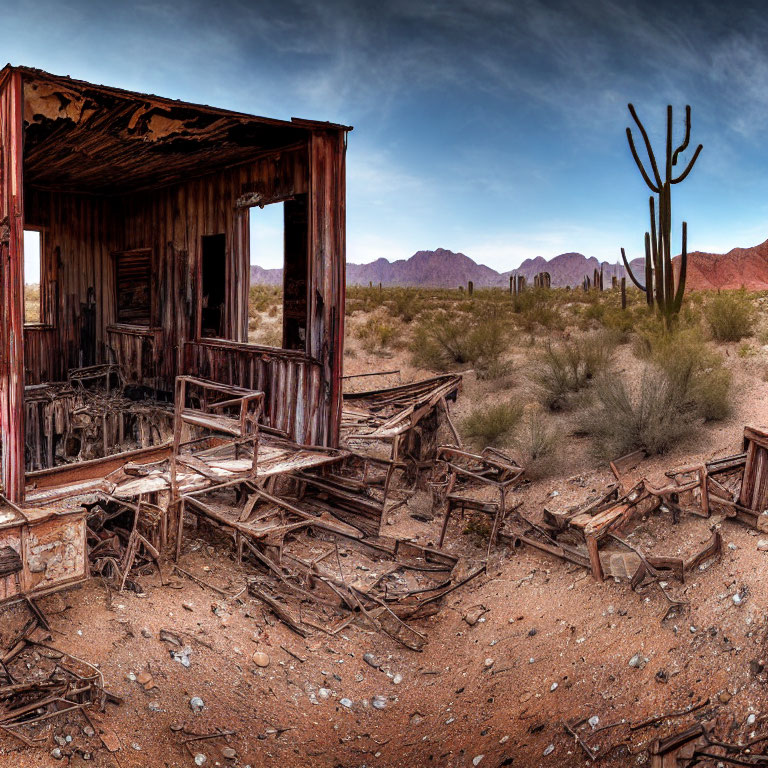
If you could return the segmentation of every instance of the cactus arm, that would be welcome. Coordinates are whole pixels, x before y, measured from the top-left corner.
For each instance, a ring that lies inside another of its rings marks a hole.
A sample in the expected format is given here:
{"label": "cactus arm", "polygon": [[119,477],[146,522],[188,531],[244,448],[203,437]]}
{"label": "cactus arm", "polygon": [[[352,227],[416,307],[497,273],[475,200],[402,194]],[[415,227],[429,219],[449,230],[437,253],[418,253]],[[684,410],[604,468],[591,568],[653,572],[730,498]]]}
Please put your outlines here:
{"label": "cactus arm", "polygon": [[685,170],[680,174],[677,178],[671,179],[671,183],[675,184],[680,182],[685,179],[692,169],[704,145],[699,144],[694,153],[694,154]]}
{"label": "cactus arm", "polygon": [[650,290],[646,290],[646,301],[648,306],[652,307],[654,302],[653,285],[653,271],[651,249],[650,235],[647,231],[644,238],[645,252],[645,272],[646,286],[651,286]]}
{"label": "cactus arm", "polygon": [[666,146],[666,155],[665,178],[667,183],[670,182],[672,175],[672,159],[673,155],[672,144],[672,134],[673,112],[672,106],[668,104],[667,111],[667,123]]}
{"label": "cactus arm", "polygon": [[636,279],[629,264],[625,254],[625,250],[622,246],[621,252],[622,259],[627,273],[632,281],[641,291],[645,292],[646,288]]}
{"label": "cactus arm", "polygon": [[687,247],[687,222],[682,222],[682,242],[681,263],[677,290],[674,302],[674,309],[675,313],[679,312],[682,304],[684,294],[687,270],[687,262],[688,258]]}
{"label": "cactus arm", "polygon": [[685,136],[683,141],[675,150],[672,159],[672,166],[676,165],[679,154],[687,148],[690,140],[691,116],[691,110],[690,105],[686,105],[685,128]]}
{"label": "cactus arm", "polygon": [[[658,192],[662,183],[651,144],[645,129],[638,117],[633,105],[630,103],[628,106],[630,113],[638,127],[642,135],[652,168],[655,181],[655,185],[650,185],[654,192]],[[638,164],[642,167],[632,145],[633,154]],[[643,173],[644,178],[647,175]]]}
{"label": "cactus arm", "polygon": [[635,147],[632,135],[630,128],[626,128],[626,134],[632,155],[641,174],[646,184],[653,192],[658,193],[659,190],[657,186],[652,182],[643,166]]}

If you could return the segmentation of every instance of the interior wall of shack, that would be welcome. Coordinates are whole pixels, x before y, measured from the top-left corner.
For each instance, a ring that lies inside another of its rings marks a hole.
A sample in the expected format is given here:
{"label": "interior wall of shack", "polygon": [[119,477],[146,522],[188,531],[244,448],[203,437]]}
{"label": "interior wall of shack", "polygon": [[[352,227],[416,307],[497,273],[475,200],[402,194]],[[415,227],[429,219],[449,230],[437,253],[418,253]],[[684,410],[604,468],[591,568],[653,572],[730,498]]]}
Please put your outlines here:
{"label": "interior wall of shack", "polygon": [[[264,156],[254,162],[164,188],[115,197],[26,188],[25,224],[45,228],[41,280],[47,281],[45,324],[25,327],[25,361],[26,385],[65,380],[68,368],[115,359],[122,365],[128,381],[172,393],[174,376],[183,372],[266,391],[266,422],[301,442],[335,446],[338,440],[344,307],[344,132],[331,130],[314,133],[307,144]],[[247,202],[256,196],[264,203],[306,193],[309,197],[309,331],[306,351],[271,349],[247,344],[250,262]],[[151,248],[153,255],[153,307],[150,327],[116,324],[113,251]],[[228,340],[196,338],[199,312],[197,288],[200,275],[202,236],[222,233],[226,236],[227,307],[225,321]]]}

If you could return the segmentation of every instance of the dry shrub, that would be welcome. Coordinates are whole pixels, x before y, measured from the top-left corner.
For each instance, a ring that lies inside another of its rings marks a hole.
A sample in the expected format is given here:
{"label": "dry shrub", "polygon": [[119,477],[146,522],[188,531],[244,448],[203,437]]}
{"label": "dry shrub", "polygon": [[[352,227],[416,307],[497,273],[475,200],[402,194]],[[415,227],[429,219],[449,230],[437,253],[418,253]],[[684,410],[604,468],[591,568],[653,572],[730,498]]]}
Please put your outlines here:
{"label": "dry shrub", "polygon": [[744,289],[736,291],[726,291],[719,293],[708,302],[704,309],[704,315],[715,339],[722,342],[738,341],[752,334],[755,322],[755,311],[751,298]]}
{"label": "dry shrub", "polygon": [[455,366],[474,365],[481,373],[502,375],[506,372],[501,364],[501,357],[506,348],[507,338],[507,324],[499,313],[491,311],[484,316],[470,315],[453,315],[443,312],[434,313],[420,322],[415,329],[411,349],[413,360],[416,365],[437,370],[447,370]]}
{"label": "dry shrub", "polygon": [[606,459],[641,448],[650,453],[665,453],[685,434],[693,429],[702,421],[723,419],[730,411],[729,393],[731,379],[729,371],[723,367],[722,357],[703,341],[694,329],[685,329],[651,337],[650,347],[647,352],[648,361],[638,382],[631,383],[627,377],[601,376],[594,387],[595,404],[581,419],[583,430],[594,437],[598,452]]}
{"label": "dry shrub", "polygon": [[553,474],[559,463],[559,437],[557,432],[548,422],[545,416],[539,408],[528,408],[516,435],[514,443],[520,455],[526,478],[533,480],[539,479]]}
{"label": "dry shrub", "polygon": [[394,343],[398,338],[398,330],[394,323],[380,317],[374,316],[367,319],[357,330],[356,334],[367,352],[380,354],[387,351]]}
{"label": "dry shrub", "polygon": [[553,291],[546,289],[529,289],[515,296],[513,300],[513,311],[518,317],[519,323],[525,331],[530,331],[539,326],[553,330],[563,330],[566,324],[557,301],[557,296]]}
{"label": "dry shrub", "polygon": [[255,284],[251,284],[249,291],[249,313],[251,316],[261,312],[268,312],[273,308],[281,308],[282,304],[282,286]]}
{"label": "dry shrub", "polygon": [[594,333],[556,345],[548,343],[534,366],[532,378],[542,403],[551,410],[559,410],[567,407],[571,404],[572,396],[587,387],[597,375],[610,366],[616,345],[609,335],[604,333]]}
{"label": "dry shrub", "polygon": [[652,454],[665,453],[692,427],[693,415],[685,405],[678,387],[663,370],[649,364],[644,369],[639,381],[633,386],[623,377],[612,375],[600,376],[594,386],[595,404],[580,417],[580,428],[594,439],[596,453],[602,458],[608,459],[617,457],[638,449],[643,449]]}
{"label": "dry shrub", "polygon": [[424,303],[422,292],[413,288],[398,288],[394,289],[390,289],[388,297],[389,302],[388,307],[390,312],[394,317],[398,317],[407,323],[411,323],[424,308]]}
{"label": "dry shrub", "polygon": [[729,395],[731,379],[729,371],[723,367],[723,357],[703,340],[697,328],[691,327],[669,332],[661,332],[651,337],[647,356],[650,361],[663,371],[677,388],[684,406],[706,421],[720,420],[726,417],[730,411]]}
{"label": "dry shrub", "polygon": [[523,406],[511,401],[478,406],[462,422],[462,432],[474,443],[480,446],[497,445],[514,430],[521,420],[523,413]]}

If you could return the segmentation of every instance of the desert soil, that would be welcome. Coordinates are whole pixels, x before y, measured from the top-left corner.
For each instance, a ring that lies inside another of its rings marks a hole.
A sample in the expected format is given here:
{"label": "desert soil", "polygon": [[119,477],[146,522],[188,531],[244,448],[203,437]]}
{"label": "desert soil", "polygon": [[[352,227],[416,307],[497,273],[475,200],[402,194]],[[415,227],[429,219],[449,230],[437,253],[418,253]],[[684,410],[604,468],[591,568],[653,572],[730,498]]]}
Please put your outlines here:
{"label": "desert soil", "polygon": [[[720,737],[734,742],[767,729],[765,674],[752,675],[749,662],[766,658],[768,553],[757,549],[758,534],[736,522],[714,518],[665,524],[655,530],[669,550],[700,547],[717,524],[724,536],[724,556],[672,590],[689,607],[678,617],[661,622],[668,603],[656,587],[635,594],[626,583],[596,583],[585,571],[530,549],[496,548],[488,573],[448,596],[440,613],[417,625],[429,638],[423,653],[412,652],[361,624],[334,636],[318,632],[304,640],[274,618],[267,608],[244,592],[250,567],[238,565],[229,544],[190,528],[180,563],[183,569],[232,596],[228,598],[168,568],[169,586],[155,573],[139,578],[145,593],[110,594],[98,580],[40,601],[52,623],[52,643],[101,667],[108,688],[123,697],[122,706],[109,705],[97,721],[107,741],[120,748],[112,753],[82,731],[85,721],[76,717],[54,729],[74,736],[60,762],[51,757],[52,742],[33,750],[0,735],[0,767],[88,765],[146,768],[195,765],[193,754],[204,753],[208,766],[577,766],[591,763],[562,722],[599,717],[595,730],[587,725],[579,731],[599,752],[599,766],[647,765],[649,743],[705,718],[717,720]],[[738,358],[735,346],[726,349],[734,380],[735,411],[726,421],[703,429],[670,454],[643,461],[627,479],[659,479],[671,467],[739,451],[743,425],[768,423],[768,394],[761,376],[765,361]],[[526,514],[536,516],[544,506],[565,507],[584,498],[613,479],[607,467],[594,461],[582,440],[568,436],[567,458],[556,474],[517,490]],[[431,373],[409,368],[402,353],[385,358],[366,353],[352,342],[346,373],[397,368],[402,372],[383,381],[391,384]],[[465,531],[465,522],[455,516],[446,543],[471,568],[483,559],[486,544]],[[404,509],[390,531],[435,542],[441,521],[417,522]],[[480,398],[493,397],[493,390],[469,373],[456,410],[458,416]],[[173,632],[191,648],[189,668],[172,658],[160,630]],[[648,718],[707,702],[693,712],[634,729],[630,728]],[[231,735],[182,745],[189,733],[207,735],[221,729]],[[148,671],[155,686],[148,690],[128,676]],[[253,663],[257,650],[270,656],[266,668]],[[522,376],[507,384],[512,393],[525,387]],[[201,697],[205,708],[194,714],[189,699]],[[629,353],[620,353],[620,368],[635,365]],[[349,383],[357,388],[381,383],[362,378]],[[363,660],[372,652],[382,666],[377,670]],[[647,660],[641,668],[628,665],[636,654]],[[737,607],[731,597],[741,590],[746,598]],[[384,697],[384,709],[373,707],[374,697]]]}

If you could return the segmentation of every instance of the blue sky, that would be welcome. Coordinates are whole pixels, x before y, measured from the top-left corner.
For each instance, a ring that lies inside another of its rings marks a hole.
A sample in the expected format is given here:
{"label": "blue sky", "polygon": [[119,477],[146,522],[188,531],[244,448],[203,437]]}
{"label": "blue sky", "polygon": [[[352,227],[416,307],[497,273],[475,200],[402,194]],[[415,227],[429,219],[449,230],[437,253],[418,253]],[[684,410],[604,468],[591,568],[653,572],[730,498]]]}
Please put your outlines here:
{"label": "blue sky", "polygon": [[[528,257],[574,251],[616,262],[622,245],[632,257],[640,255],[647,222],[647,191],[631,159],[624,131],[630,120],[626,105],[632,100],[661,153],[666,103],[675,106],[679,137],[686,102],[693,107],[692,148],[701,141],[705,147],[690,177],[673,191],[673,225],[677,244],[682,216],[689,222],[689,248],[719,252],[768,239],[768,35],[768,19],[758,3],[687,2],[667,3],[602,0],[581,3],[484,0],[359,0],[255,2],[146,2],[115,4],[77,0],[39,0],[35,4],[13,3],[3,9],[3,59],[93,81],[275,117],[296,116],[354,124],[348,147],[348,261],[407,258],[417,250],[445,247],[504,271]],[[273,215],[254,244],[263,266],[277,265],[279,226]]]}

